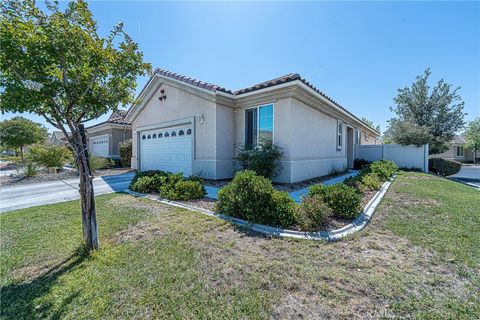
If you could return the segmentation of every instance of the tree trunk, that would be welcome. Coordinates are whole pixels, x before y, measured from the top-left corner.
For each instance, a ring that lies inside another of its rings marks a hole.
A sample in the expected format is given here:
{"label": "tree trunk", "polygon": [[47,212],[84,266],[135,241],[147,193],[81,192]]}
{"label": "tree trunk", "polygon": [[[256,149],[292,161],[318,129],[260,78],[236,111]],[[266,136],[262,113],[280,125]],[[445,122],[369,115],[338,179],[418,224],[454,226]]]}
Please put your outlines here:
{"label": "tree trunk", "polygon": [[21,162],[23,163],[24,162],[23,147],[24,146],[20,146],[20,150]]}
{"label": "tree trunk", "polygon": [[79,190],[81,198],[82,215],[83,237],[88,249],[99,249],[98,230],[96,219],[95,198],[94,200],[93,178],[89,166],[88,151],[84,127],[81,123],[79,126],[79,130],[76,134],[75,140],[78,142],[76,150],[76,154],[79,174],[80,176],[80,181]]}

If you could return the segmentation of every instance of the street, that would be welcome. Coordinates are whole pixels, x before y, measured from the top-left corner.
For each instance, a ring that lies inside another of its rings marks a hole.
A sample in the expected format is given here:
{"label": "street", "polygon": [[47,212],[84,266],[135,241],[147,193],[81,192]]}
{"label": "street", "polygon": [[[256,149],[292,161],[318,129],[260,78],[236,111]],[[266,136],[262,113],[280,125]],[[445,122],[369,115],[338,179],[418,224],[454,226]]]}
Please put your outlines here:
{"label": "street", "polygon": [[[79,199],[78,185],[79,179],[69,179],[51,182],[13,186],[8,186],[0,188],[0,213],[8,212],[13,210],[60,202],[65,201]],[[95,195],[99,195],[114,192],[122,191],[127,189],[134,175],[133,171],[122,174],[98,177],[93,179]]]}

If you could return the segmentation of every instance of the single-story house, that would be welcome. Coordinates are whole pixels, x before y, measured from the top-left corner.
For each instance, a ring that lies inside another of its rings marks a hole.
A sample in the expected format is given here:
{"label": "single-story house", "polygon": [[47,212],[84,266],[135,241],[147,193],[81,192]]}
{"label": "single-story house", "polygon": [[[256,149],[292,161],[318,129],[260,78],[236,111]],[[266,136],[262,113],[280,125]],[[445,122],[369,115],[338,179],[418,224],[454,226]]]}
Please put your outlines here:
{"label": "single-story house", "polygon": [[471,150],[466,148],[466,140],[464,136],[460,135],[454,135],[454,136],[450,144],[449,148],[446,152],[439,154],[433,155],[430,157],[440,158],[459,161],[462,162],[469,162],[474,160],[474,152]]}
{"label": "single-story house", "polygon": [[291,183],[329,174],[333,171],[352,167],[355,156],[355,144],[375,144],[379,134],[338,103],[320,91],[298,74],[290,74],[235,91],[157,68],[138,97],[138,102],[129,109],[125,121],[132,123],[133,137],[132,168],[142,170],[157,169],[174,172],[182,172],[186,175],[195,174],[211,179],[224,179],[233,177],[235,168],[233,159],[239,146],[255,144],[264,139],[270,139],[283,150],[281,173],[273,180],[280,182]]}
{"label": "single-story house", "polygon": [[68,144],[67,138],[66,138],[65,134],[61,131],[53,131],[50,135],[50,132],[48,135],[47,142],[55,145],[62,146],[67,146]]}
{"label": "single-story house", "polygon": [[97,156],[114,159],[119,159],[120,157],[118,145],[121,142],[132,138],[132,128],[131,124],[125,121],[126,111],[121,110],[113,112],[107,121],[86,128],[87,139],[88,141],[89,152]]}

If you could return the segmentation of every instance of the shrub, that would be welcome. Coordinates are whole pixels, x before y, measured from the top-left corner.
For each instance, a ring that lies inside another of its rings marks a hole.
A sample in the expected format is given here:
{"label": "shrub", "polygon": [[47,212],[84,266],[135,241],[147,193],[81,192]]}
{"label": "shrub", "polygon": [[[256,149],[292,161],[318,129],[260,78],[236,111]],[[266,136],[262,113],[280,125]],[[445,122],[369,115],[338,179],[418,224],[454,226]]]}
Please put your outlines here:
{"label": "shrub", "polygon": [[249,170],[253,171],[258,175],[268,178],[273,178],[279,173],[281,166],[279,161],[282,156],[281,148],[270,142],[265,142],[254,147],[242,145],[238,154],[234,159],[238,162],[243,170]]}
{"label": "shrub", "polygon": [[24,175],[27,177],[32,177],[37,175],[40,170],[39,166],[34,162],[33,161],[29,161],[27,160],[24,165],[23,167]]}
{"label": "shrub", "polygon": [[89,163],[90,169],[93,173],[94,172],[100,169],[107,169],[112,168],[116,165],[112,159],[101,157],[99,157],[93,154],[89,154]]}
{"label": "shrub", "polygon": [[254,171],[246,170],[237,173],[231,183],[219,190],[218,195],[218,201],[216,207],[216,211],[231,216],[247,220],[254,223],[266,224],[278,227],[287,227],[295,224],[295,216],[294,212],[295,204],[286,192],[281,192],[274,189],[272,185],[271,181],[261,176],[256,175]]}
{"label": "shrub", "polygon": [[460,162],[452,160],[448,160],[440,158],[433,158],[429,159],[429,169],[430,171],[440,175],[447,176],[455,174],[459,172],[461,168],[462,164]]}
{"label": "shrub", "polygon": [[331,185],[332,186],[316,185],[309,188],[309,196],[320,195],[332,210],[334,215],[335,216],[340,218],[351,219],[355,218],[358,214],[360,210],[361,197],[355,189],[342,183]]}
{"label": "shrub", "polygon": [[[183,181],[179,181],[173,185],[168,185],[168,192],[165,198],[172,200],[182,200],[201,199],[206,195],[206,191],[203,185],[197,181],[185,180]],[[162,192],[161,194],[163,197],[164,195]],[[164,186],[160,187],[164,189]]]}
{"label": "shrub", "polygon": [[379,160],[381,161],[376,161],[370,164],[367,170],[366,168],[363,173],[375,173],[381,181],[385,181],[389,179],[398,169],[398,166],[393,162],[389,160]]}
{"label": "shrub", "polygon": [[363,183],[361,181],[361,175],[356,175],[358,176],[346,178],[343,182],[345,184],[355,189],[359,193],[362,195],[367,191],[367,189]]}
{"label": "shrub", "polygon": [[376,173],[371,173],[361,176],[361,180],[360,181],[363,186],[367,189],[373,191],[380,189],[382,183]]}
{"label": "shrub", "polygon": [[301,204],[296,207],[296,220],[301,230],[306,231],[318,231],[324,225],[326,218],[332,214],[332,210],[324,201],[322,195],[310,195],[303,198]]}
{"label": "shrub", "polygon": [[129,187],[132,191],[143,193],[147,193],[151,192],[155,190],[153,187],[153,179],[155,178],[148,176],[142,176],[144,177],[139,177],[136,181],[131,183]]}
{"label": "shrub", "polygon": [[132,139],[128,139],[119,143],[118,148],[119,148],[120,160],[122,166],[125,167],[130,167],[131,165],[132,151]]}
{"label": "shrub", "polygon": [[368,166],[370,163],[370,161],[363,159],[355,159],[354,162],[354,169],[361,170]]}
{"label": "shrub", "polygon": [[72,159],[72,153],[68,148],[51,144],[46,144],[44,145],[35,145],[30,148],[29,155],[32,161],[40,164],[48,168],[62,168],[64,164]]}
{"label": "shrub", "polygon": [[151,177],[157,175],[161,176],[165,176],[168,175],[168,172],[163,171],[159,170],[149,170],[145,171],[136,171],[135,176],[134,176],[130,185],[131,187],[139,178],[144,177]]}

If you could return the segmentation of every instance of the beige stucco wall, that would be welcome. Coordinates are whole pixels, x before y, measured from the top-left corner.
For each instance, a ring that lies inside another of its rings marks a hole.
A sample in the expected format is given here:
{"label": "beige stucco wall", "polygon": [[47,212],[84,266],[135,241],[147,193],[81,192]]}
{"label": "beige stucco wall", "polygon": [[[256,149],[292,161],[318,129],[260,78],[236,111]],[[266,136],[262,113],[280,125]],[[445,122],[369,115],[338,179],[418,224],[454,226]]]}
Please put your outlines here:
{"label": "beige stucco wall", "polygon": [[[146,103],[143,109],[132,122],[133,133],[132,168],[138,169],[138,133],[144,129],[151,129],[163,127],[181,119],[192,122],[194,145],[192,169],[192,174],[200,174],[208,178],[220,179],[218,178],[231,176],[233,169],[233,163],[227,164],[226,159],[231,160],[233,153],[233,111],[226,108],[217,108],[213,95],[201,92],[176,83],[164,83],[157,88],[152,96]],[[167,99],[160,101],[159,97],[163,89]],[[217,130],[221,131],[223,135],[217,136]],[[204,120],[202,124],[200,120],[202,114]],[[217,111],[220,120],[217,122]]]}
{"label": "beige stucco wall", "polygon": [[464,161],[469,160],[467,161],[472,161],[474,156],[472,151],[464,147],[464,156],[457,156],[456,153],[456,147],[461,145],[451,145],[447,151],[443,153],[430,156],[439,158],[450,159],[460,161]]}

